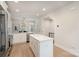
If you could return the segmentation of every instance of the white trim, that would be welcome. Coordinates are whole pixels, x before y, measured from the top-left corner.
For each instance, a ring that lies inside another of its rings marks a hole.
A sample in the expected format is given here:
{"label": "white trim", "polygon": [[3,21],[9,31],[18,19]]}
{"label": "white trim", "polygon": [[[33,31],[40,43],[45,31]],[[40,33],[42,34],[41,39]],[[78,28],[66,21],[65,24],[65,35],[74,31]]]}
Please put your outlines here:
{"label": "white trim", "polygon": [[8,12],[7,7],[8,9],[8,5],[4,2],[6,1],[0,1],[0,4],[5,11]]}
{"label": "white trim", "polygon": [[64,50],[78,57],[79,55],[78,51],[77,53],[74,49],[69,49],[65,47],[62,45],[55,43],[55,47],[56,46],[63,49]]}

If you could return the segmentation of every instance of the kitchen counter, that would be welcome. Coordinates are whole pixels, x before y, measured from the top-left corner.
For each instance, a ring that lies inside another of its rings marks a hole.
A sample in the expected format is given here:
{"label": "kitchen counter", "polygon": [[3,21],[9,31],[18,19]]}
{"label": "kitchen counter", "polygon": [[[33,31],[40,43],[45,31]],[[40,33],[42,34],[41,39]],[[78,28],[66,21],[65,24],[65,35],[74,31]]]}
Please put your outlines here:
{"label": "kitchen counter", "polygon": [[38,40],[39,41],[41,41],[50,40],[54,38],[50,38],[44,35],[40,34],[32,34],[29,36],[31,36]]}
{"label": "kitchen counter", "polygon": [[30,48],[31,48],[33,52],[36,57],[53,57],[53,38],[50,38],[46,36],[39,34],[31,34],[30,37]]}
{"label": "kitchen counter", "polygon": [[13,44],[19,43],[23,43],[26,42],[27,38],[27,33],[13,33]]}

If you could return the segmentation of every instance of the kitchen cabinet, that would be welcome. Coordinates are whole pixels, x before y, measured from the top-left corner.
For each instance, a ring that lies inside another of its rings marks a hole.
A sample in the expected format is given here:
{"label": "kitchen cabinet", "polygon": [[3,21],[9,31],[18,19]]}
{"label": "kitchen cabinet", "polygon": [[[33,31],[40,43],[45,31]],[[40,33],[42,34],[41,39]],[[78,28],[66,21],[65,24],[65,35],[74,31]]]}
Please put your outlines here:
{"label": "kitchen cabinet", "polygon": [[31,48],[33,52],[36,57],[52,57],[53,55],[53,38],[50,38],[46,36],[39,34],[31,34],[30,37],[30,48]]}
{"label": "kitchen cabinet", "polygon": [[28,33],[13,33],[13,43],[11,44],[21,43],[25,43],[27,39],[27,35],[26,34]]}

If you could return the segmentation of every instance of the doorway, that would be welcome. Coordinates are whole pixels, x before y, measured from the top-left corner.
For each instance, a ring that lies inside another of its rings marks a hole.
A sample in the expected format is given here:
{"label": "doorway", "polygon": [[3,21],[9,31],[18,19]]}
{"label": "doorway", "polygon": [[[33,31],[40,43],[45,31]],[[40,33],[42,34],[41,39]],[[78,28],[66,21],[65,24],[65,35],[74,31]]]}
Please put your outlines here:
{"label": "doorway", "polygon": [[0,56],[3,56],[5,52],[6,48],[6,37],[5,24],[5,14],[0,13]]}

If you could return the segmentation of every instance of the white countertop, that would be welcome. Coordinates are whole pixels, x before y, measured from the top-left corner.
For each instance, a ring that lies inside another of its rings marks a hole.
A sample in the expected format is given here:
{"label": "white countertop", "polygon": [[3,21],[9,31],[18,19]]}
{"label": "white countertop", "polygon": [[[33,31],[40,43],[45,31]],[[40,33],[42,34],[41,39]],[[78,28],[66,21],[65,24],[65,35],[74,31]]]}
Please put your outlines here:
{"label": "white countertop", "polygon": [[40,34],[31,34],[29,35],[35,38],[40,41],[51,40],[52,39],[53,41],[53,38],[51,38],[47,36]]}
{"label": "white countertop", "polygon": [[26,32],[21,32],[23,33],[12,33],[15,34],[26,34]]}

